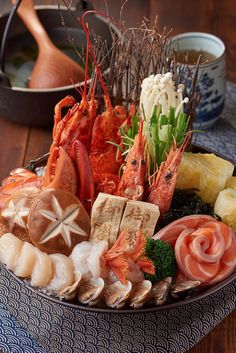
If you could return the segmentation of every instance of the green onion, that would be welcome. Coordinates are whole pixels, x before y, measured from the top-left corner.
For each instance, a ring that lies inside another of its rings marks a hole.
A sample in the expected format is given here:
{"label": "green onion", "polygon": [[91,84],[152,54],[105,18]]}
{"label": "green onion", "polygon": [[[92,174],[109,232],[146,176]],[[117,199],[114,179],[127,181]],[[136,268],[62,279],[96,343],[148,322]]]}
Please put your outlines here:
{"label": "green onion", "polygon": [[[183,112],[179,112],[177,116],[175,116],[176,111],[175,107],[171,107],[168,115],[162,114],[162,105],[154,106],[153,112],[149,123],[146,119],[143,104],[142,106],[142,114],[144,118],[144,133],[147,138],[147,146],[150,157],[150,170],[152,174],[167,157],[171,147],[175,143],[178,148],[183,142],[187,132],[188,133],[190,117]],[[112,142],[109,142],[117,147],[121,152],[125,156],[133,145],[135,136],[138,134],[139,128],[139,117],[135,115],[131,120],[131,127],[127,128],[120,128],[120,133],[123,140],[122,147]]]}

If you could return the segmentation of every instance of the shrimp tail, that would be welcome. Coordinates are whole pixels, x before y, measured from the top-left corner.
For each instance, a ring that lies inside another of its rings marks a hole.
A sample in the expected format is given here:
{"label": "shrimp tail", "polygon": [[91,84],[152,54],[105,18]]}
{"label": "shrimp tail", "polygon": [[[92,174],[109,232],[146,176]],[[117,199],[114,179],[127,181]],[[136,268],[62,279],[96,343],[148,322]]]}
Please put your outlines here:
{"label": "shrimp tail", "polygon": [[124,230],[119,236],[117,240],[110,250],[105,254],[103,255],[102,260],[103,264],[106,266],[110,267],[117,277],[122,283],[127,283],[126,278],[126,274],[128,270],[128,261],[126,257],[126,251],[128,246],[128,242],[127,238],[128,232],[127,230]]}
{"label": "shrimp tail", "polygon": [[140,258],[137,262],[137,263],[139,266],[142,272],[153,275],[155,275],[155,267],[152,261],[146,257],[144,257]]}

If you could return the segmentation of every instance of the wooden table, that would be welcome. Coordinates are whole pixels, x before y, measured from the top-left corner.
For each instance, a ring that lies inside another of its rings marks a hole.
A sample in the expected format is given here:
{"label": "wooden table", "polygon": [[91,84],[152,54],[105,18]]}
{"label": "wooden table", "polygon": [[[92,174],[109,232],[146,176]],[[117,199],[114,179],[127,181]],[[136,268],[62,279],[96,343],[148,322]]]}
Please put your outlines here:
{"label": "wooden table", "polygon": [[[160,16],[161,25],[165,24],[169,25],[175,25],[175,32],[194,30],[208,31],[222,36],[228,46],[229,58],[229,64],[228,77],[232,80],[236,81],[236,71],[232,70],[236,59],[236,2],[233,0],[219,1],[221,0],[197,1],[188,1],[186,6],[186,1],[180,0],[174,3],[172,0],[156,1],[129,0],[128,9],[125,13],[125,17],[130,25],[131,21],[130,13],[132,9],[132,21],[140,20],[142,15],[152,17],[158,12]],[[7,176],[10,170],[18,166],[26,165],[30,160],[48,152],[51,141],[51,131],[47,129],[30,128],[26,126],[20,126],[4,119],[0,117],[0,144],[1,148],[0,157],[0,180]],[[202,340],[198,345],[189,351],[189,353],[236,353],[236,311],[235,311]],[[117,1],[110,6],[111,13],[117,15],[120,5],[123,1]],[[0,13],[9,8],[10,4],[10,0],[1,0]],[[103,10],[103,0],[93,0],[94,5]],[[183,18],[181,10],[186,9],[187,19]],[[35,1],[38,3],[53,3],[53,1]],[[231,25],[230,30],[227,26]]]}

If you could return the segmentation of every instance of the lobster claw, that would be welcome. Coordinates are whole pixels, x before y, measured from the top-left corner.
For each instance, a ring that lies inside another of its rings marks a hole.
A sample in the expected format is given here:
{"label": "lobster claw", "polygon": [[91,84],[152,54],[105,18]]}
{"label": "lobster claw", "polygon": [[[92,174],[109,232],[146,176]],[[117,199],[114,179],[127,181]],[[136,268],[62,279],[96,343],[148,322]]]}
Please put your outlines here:
{"label": "lobster claw", "polygon": [[74,162],[76,166],[78,179],[77,190],[77,196],[89,214],[91,210],[94,199],[94,180],[87,151],[83,144],[79,140],[75,140],[73,144],[71,150],[71,157]]}
{"label": "lobster claw", "polygon": [[51,151],[49,159],[47,164],[46,173],[44,181],[44,186],[48,188],[54,188],[58,189],[59,188],[63,190],[68,191],[75,195],[77,190],[77,179],[76,170],[70,156],[67,153],[62,147],[54,147]]}

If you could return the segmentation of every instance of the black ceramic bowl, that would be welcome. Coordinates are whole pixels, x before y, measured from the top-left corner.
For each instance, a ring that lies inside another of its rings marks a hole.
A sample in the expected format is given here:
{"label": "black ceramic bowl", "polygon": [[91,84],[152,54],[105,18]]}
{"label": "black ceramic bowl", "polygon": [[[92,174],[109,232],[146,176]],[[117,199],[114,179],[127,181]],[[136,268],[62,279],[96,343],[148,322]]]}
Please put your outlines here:
{"label": "black ceramic bowl", "polygon": [[[211,287],[200,293],[196,294],[190,298],[156,307],[149,307],[136,310],[132,309],[117,310],[105,308],[93,308],[62,301],[41,293],[0,265],[0,303],[14,318],[19,326],[27,330],[31,336],[39,342],[46,352],[62,353],[87,353],[91,352],[102,353],[151,353],[158,352],[162,353],[179,352],[184,352],[195,344],[234,308],[236,272],[220,283]],[[32,168],[45,165],[48,155],[30,163]],[[193,148],[195,152],[210,152],[198,146]]]}
{"label": "black ceramic bowl", "polygon": [[[0,79],[0,116],[19,123],[34,126],[48,127],[53,125],[53,118],[54,108],[57,103],[68,94],[73,95],[78,101],[82,98],[72,85],[53,89],[29,89],[25,87],[14,86],[8,87],[3,80]],[[76,20],[76,18],[81,18],[83,12],[82,8],[74,9],[71,14],[65,7],[59,10],[57,6],[39,6],[35,8],[42,23],[52,40],[57,46],[70,48],[72,47],[68,35],[72,38],[75,45],[78,49],[86,45],[85,33]],[[35,47],[34,40],[18,17],[14,16],[6,48],[6,61],[5,70],[7,75],[7,65],[18,51],[21,52],[26,48],[26,52],[30,47],[33,51]],[[91,13],[87,18],[91,32],[95,33],[106,40],[109,48],[111,44],[111,33],[106,19]],[[2,38],[8,16],[7,15],[0,18],[0,43]],[[62,23],[62,16],[66,25],[66,30]],[[78,58],[75,53],[74,59]]]}

